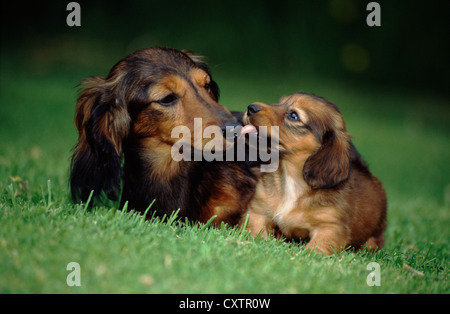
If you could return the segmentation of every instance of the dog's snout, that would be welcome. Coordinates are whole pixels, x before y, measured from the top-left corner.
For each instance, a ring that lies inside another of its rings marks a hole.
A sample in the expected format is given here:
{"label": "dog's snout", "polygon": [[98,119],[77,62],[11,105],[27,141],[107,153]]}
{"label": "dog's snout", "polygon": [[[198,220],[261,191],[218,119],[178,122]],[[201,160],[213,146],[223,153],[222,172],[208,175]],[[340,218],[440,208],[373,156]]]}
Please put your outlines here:
{"label": "dog's snout", "polygon": [[251,116],[255,114],[261,110],[261,109],[258,105],[254,104],[252,104],[248,106],[247,112],[248,116]]}

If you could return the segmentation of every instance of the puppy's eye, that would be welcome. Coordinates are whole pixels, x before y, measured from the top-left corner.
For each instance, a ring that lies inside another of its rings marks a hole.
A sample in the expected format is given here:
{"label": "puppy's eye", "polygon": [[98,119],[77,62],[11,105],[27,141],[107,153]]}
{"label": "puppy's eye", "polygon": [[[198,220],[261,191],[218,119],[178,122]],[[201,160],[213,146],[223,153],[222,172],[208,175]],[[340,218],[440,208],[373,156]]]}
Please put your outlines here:
{"label": "puppy's eye", "polygon": [[295,111],[291,111],[287,113],[287,116],[290,120],[295,121],[300,121],[300,119],[298,115]]}
{"label": "puppy's eye", "polygon": [[170,106],[175,104],[178,99],[178,97],[174,94],[169,94],[159,101],[160,104],[164,106]]}

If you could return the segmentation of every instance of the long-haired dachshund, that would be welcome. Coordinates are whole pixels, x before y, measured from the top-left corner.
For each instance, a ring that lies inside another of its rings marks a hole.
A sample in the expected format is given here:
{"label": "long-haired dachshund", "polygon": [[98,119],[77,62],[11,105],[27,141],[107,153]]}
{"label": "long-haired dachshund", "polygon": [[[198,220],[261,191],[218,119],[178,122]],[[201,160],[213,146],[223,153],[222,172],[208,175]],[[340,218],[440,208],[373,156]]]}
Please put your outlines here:
{"label": "long-haired dachshund", "polygon": [[210,161],[201,160],[191,161],[174,161],[171,152],[173,146],[178,139],[171,136],[175,126],[185,126],[191,131],[193,139],[198,128],[194,122],[194,118],[201,118],[201,135],[207,126],[215,125],[223,129],[228,126],[238,124],[236,118],[224,107],[218,104],[219,90],[202,58],[185,51],[158,47],[138,51],[124,58],[113,67],[106,78],[95,76],[87,78],[82,84],[83,89],[78,97],[75,120],[79,135],[71,162],[70,185],[73,200],[86,202],[92,190],[95,198],[101,201],[106,199],[115,200],[121,199],[121,206],[128,200],[128,208],[143,211],[155,200],[152,210],[161,215],[180,209],[179,216],[204,222],[216,214],[215,223],[226,222],[237,222],[254,190],[256,177],[246,162]]}
{"label": "long-haired dachshund", "polygon": [[[387,202],[384,190],[379,180],[370,173],[368,167],[352,144],[343,119],[337,107],[323,98],[304,93],[296,93],[290,96],[281,98],[277,104],[271,105],[256,103],[249,106],[244,118],[245,126],[241,133],[261,131],[261,126],[267,126],[267,132],[259,136],[278,136],[279,142],[280,163],[277,172],[264,173],[258,182],[255,193],[249,205],[247,225],[252,234],[266,236],[271,232],[284,235],[287,239],[298,239],[310,242],[305,246],[329,255],[352,246],[357,249],[365,245],[372,250],[380,249],[384,243],[384,232],[386,225],[386,212]],[[278,132],[271,131],[271,126],[278,126]],[[246,220],[245,214],[241,222]]]}

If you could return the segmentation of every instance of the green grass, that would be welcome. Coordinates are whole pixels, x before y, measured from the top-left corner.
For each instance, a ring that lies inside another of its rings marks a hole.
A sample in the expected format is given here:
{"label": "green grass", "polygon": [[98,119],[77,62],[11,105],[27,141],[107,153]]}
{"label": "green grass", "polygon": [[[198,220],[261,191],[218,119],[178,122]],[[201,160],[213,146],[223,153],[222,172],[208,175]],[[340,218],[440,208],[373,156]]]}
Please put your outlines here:
{"label": "green grass", "polygon": [[[236,73],[227,74],[218,72],[215,77],[222,89],[221,103],[233,109],[243,109],[253,101],[275,102],[279,96],[299,90],[314,92],[335,102],[341,110],[357,147],[387,190],[389,206],[385,248],[376,254],[347,252],[326,257],[306,252],[301,244],[248,238],[241,229],[188,224],[172,219],[154,218],[146,221],[134,212],[123,212],[114,208],[96,207],[91,210],[71,203],[68,192],[68,169],[71,149],[76,139],[73,120],[76,86],[83,77],[93,73],[70,72],[27,75],[6,69],[0,72],[0,293],[126,293],[130,292],[169,293],[449,293],[448,276],[448,246],[450,217],[449,118],[448,98],[417,91],[385,90],[311,78],[255,77],[247,76],[235,78]],[[366,284],[367,264],[374,261],[381,266],[381,287],[371,287]],[[66,265],[77,261],[81,267],[81,287],[68,287]]]}

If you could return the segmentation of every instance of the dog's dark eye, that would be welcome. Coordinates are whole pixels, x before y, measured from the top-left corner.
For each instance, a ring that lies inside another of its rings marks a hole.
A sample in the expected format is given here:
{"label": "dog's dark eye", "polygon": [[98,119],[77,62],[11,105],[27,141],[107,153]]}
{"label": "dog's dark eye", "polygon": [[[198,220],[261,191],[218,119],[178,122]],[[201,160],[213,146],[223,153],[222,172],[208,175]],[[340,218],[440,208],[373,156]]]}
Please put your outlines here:
{"label": "dog's dark eye", "polygon": [[291,111],[287,113],[287,116],[290,120],[295,121],[300,121],[300,119],[298,115],[295,111]]}
{"label": "dog's dark eye", "polygon": [[160,104],[164,106],[170,106],[174,104],[178,99],[178,97],[174,94],[169,94],[159,101]]}
{"label": "dog's dark eye", "polygon": [[212,80],[203,87],[210,93],[214,100],[218,101],[219,95],[219,88],[217,84],[213,81]]}

